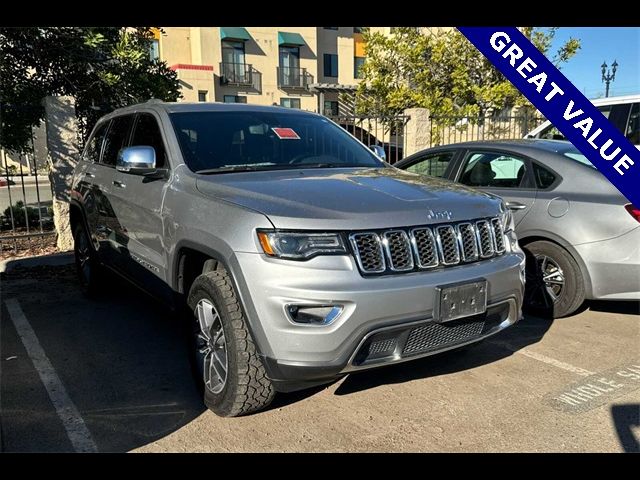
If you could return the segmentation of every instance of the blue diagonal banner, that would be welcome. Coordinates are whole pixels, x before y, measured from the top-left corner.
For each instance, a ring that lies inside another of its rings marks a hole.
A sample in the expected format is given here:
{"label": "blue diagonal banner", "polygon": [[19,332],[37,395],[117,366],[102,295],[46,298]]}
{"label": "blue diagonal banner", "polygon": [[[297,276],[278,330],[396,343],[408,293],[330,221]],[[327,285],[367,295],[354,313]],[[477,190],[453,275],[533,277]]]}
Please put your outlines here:
{"label": "blue diagonal banner", "polygon": [[502,72],[509,81],[564,134],[566,138],[588,158],[594,166],[600,170],[622,194],[636,206],[640,208],[640,153],[569,80],[515,27],[458,27],[461,33]]}

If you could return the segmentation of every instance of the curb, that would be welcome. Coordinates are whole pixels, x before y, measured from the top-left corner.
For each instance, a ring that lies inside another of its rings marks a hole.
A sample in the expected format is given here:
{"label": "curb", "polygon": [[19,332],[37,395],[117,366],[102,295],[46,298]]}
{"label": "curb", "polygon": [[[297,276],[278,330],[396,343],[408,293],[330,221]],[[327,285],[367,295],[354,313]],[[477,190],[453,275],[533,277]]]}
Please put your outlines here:
{"label": "curb", "polygon": [[73,252],[62,252],[56,254],[31,257],[17,258],[10,258],[0,262],[0,273],[8,273],[17,268],[30,268],[38,266],[57,266],[70,264],[74,262],[74,256]]}

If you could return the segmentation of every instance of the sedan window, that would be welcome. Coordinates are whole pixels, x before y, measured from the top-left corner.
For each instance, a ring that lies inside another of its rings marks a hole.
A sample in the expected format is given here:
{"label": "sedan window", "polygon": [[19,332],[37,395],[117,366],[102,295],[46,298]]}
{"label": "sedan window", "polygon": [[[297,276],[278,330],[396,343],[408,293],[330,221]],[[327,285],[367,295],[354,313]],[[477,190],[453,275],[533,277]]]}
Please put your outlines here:
{"label": "sedan window", "polygon": [[427,155],[418,160],[418,161],[405,169],[408,171],[414,173],[438,177],[444,177],[446,170],[454,155],[454,152],[442,152],[438,153]]}
{"label": "sedan window", "polygon": [[459,182],[469,186],[478,187],[515,188],[522,186],[524,178],[526,172],[526,168],[524,160],[508,154],[489,152],[470,152],[466,160]]}

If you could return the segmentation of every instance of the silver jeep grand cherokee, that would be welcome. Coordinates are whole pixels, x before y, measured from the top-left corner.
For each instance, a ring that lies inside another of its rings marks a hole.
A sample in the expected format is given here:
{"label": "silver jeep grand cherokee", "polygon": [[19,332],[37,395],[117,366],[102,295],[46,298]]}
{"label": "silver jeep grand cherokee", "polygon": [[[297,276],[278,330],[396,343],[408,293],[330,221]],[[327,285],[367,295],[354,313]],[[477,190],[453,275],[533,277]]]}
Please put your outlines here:
{"label": "silver jeep grand cherokee", "polygon": [[292,109],[226,104],[177,104],[152,101],[112,112],[97,122],[73,176],[70,220],[74,232],[76,261],[81,284],[88,295],[96,291],[105,267],[129,279],[148,292],[174,306],[188,306],[194,366],[206,405],[220,416],[238,416],[267,407],[277,391],[291,391],[325,383],[350,372],[411,360],[479,341],[515,323],[521,316],[525,258],[517,243],[510,215],[499,198],[452,183],[397,170],[385,163],[343,129],[322,116]]}

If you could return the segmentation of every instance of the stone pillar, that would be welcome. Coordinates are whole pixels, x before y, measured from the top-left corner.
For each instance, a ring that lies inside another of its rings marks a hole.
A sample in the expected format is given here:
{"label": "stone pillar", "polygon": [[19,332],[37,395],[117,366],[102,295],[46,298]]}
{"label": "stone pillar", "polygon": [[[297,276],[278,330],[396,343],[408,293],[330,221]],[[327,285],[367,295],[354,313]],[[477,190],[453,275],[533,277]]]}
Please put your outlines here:
{"label": "stone pillar", "polygon": [[404,110],[404,115],[409,117],[405,129],[405,147],[403,156],[406,157],[414,153],[427,148],[431,147],[431,123],[429,110],[424,108],[411,108]]}
{"label": "stone pillar", "polygon": [[79,156],[78,141],[78,127],[75,109],[75,99],[70,96],[63,96],[57,97],[49,96],[44,99],[47,145],[50,166],[49,175],[53,193],[53,205],[54,223],[57,234],[57,246],[60,251],[73,250],[73,239],[69,219],[69,211],[70,189],[73,170]]}

